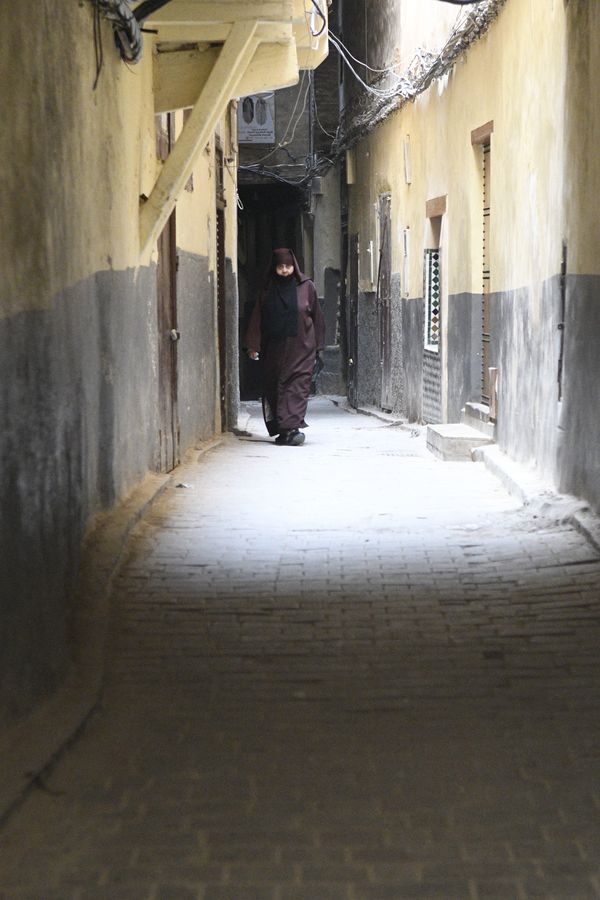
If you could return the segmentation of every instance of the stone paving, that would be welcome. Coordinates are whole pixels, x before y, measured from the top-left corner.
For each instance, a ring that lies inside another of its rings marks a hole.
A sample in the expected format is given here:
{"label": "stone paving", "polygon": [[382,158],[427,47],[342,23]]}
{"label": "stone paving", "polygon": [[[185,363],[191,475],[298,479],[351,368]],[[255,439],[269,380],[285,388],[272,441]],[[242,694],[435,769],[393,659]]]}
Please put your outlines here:
{"label": "stone paving", "polygon": [[115,586],[104,707],[7,822],[0,834],[0,898],[193,900],[483,900],[490,898],[575,900],[600,897],[600,561],[598,551],[548,504],[521,509],[481,463],[443,463],[426,453],[423,433],[347,412],[320,398],[310,402],[307,442],[302,448],[276,447],[264,436],[255,406],[247,435],[225,437],[221,445],[183,468],[137,529]]}

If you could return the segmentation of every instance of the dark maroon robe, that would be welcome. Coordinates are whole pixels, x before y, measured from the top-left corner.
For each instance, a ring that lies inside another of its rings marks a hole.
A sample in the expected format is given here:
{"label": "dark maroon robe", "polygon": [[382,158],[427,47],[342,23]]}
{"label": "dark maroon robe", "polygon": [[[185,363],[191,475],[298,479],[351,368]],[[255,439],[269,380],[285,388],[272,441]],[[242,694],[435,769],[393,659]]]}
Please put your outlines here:
{"label": "dark maroon robe", "polygon": [[294,258],[297,284],[298,318],[297,335],[265,340],[262,327],[262,309],[268,290],[268,284],[253,309],[245,336],[244,346],[250,350],[260,351],[262,370],[263,410],[268,433],[272,435],[306,426],[305,418],[316,351],[324,349],[325,333],[325,322],[313,282],[301,273]]}

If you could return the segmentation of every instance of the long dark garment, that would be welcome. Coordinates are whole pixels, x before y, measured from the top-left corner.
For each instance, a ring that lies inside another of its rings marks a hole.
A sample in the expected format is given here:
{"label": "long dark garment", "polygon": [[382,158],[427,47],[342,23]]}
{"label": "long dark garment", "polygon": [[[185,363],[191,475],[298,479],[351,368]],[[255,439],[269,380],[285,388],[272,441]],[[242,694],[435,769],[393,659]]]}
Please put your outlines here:
{"label": "long dark garment", "polygon": [[296,262],[295,273],[289,277],[296,281],[297,315],[296,334],[288,334],[283,337],[273,337],[268,323],[263,322],[263,315],[269,308],[268,300],[275,276],[271,278],[251,315],[244,343],[246,348],[261,351],[263,412],[268,433],[272,436],[306,426],[305,418],[316,352],[324,348],[325,332],[325,323],[313,282],[301,274]]}

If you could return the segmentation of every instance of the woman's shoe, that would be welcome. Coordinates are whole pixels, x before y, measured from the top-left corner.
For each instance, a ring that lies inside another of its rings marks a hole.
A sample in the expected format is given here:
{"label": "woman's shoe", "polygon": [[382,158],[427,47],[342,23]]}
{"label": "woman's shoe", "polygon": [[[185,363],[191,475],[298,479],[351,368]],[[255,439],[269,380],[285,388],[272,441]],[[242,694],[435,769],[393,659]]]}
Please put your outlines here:
{"label": "woman's shoe", "polygon": [[305,435],[297,429],[293,429],[295,430],[290,431],[286,439],[285,444],[292,446],[298,446],[303,444],[305,440]]}
{"label": "woman's shoe", "polygon": [[294,429],[289,431],[282,431],[275,440],[275,444],[280,445],[295,446],[299,446],[303,444],[305,440],[305,435],[297,429]]}

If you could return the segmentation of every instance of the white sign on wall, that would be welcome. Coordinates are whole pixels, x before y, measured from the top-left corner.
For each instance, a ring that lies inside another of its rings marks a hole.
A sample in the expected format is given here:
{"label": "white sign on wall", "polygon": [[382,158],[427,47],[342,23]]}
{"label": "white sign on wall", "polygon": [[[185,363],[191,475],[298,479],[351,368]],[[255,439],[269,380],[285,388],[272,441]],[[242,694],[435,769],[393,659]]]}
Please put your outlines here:
{"label": "white sign on wall", "polygon": [[238,103],[238,143],[263,144],[270,144],[275,143],[275,96],[273,92],[243,96]]}

